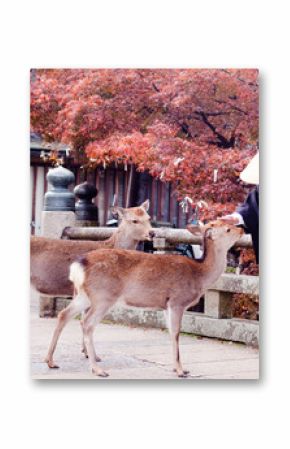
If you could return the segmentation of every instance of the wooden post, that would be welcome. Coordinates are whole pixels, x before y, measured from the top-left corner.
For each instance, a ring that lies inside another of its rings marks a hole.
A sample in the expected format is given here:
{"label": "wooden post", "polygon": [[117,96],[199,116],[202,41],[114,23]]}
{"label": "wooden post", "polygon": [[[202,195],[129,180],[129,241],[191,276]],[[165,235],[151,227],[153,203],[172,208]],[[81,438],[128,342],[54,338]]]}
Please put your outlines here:
{"label": "wooden post", "polygon": [[99,168],[98,171],[98,184],[97,188],[98,192],[98,200],[97,205],[98,203],[99,221],[99,225],[104,226],[106,222],[105,215],[105,174],[104,170]]}
{"label": "wooden post", "polygon": [[125,206],[126,208],[130,207],[130,203],[132,190],[133,176],[133,164],[131,164],[130,167],[130,171],[128,183],[126,195],[126,201]]}
{"label": "wooden post", "polygon": [[36,170],[37,174],[36,181],[35,202],[35,235],[40,235],[42,231],[41,226],[42,213],[44,196],[44,178],[45,180],[44,172],[44,168],[42,167],[37,167]]}

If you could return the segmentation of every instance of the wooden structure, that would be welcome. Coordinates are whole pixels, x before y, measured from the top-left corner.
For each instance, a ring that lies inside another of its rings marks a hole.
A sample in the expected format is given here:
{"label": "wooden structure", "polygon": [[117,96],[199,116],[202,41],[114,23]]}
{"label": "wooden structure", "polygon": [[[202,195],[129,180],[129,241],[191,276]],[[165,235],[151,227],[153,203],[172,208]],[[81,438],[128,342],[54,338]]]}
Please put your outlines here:
{"label": "wooden structure", "polygon": [[[149,212],[153,222],[161,222],[163,226],[167,225],[173,227],[184,228],[188,220],[188,214],[183,212],[174,194],[174,186],[170,183],[166,183],[151,177],[147,172],[143,173],[137,172],[133,165],[126,166],[114,165],[106,167],[100,166],[94,169],[84,169],[74,162],[72,158],[67,157],[65,148],[59,151],[64,159],[64,166],[72,171],[75,176],[75,185],[87,181],[97,188],[98,193],[94,201],[99,211],[99,222],[100,226],[104,226],[111,217],[109,211],[109,209],[113,202],[114,196],[116,196],[116,205],[124,207],[132,207],[140,204],[148,198],[150,199],[150,208]],[[30,176],[31,180],[31,232],[36,235],[40,234],[41,212],[43,208],[44,195],[48,189],[46,176],[52,164],[42,156],[49,152],[48,146],[44,146],[40,140],[31,143],[31,172]]]}

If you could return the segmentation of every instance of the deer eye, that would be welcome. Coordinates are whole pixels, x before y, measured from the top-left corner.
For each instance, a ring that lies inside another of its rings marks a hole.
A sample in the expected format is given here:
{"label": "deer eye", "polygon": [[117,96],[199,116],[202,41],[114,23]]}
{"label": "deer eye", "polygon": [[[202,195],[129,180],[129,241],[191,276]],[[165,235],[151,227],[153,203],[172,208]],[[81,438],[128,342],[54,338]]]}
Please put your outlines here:
{"label": "deer eye", "polygon": [[230,232],[230,229],[228,227],[227,232]]}
{"label": "deer eye", "polygon": [[138,222],[138,220],[132,220],[133,223],[137,224]]}

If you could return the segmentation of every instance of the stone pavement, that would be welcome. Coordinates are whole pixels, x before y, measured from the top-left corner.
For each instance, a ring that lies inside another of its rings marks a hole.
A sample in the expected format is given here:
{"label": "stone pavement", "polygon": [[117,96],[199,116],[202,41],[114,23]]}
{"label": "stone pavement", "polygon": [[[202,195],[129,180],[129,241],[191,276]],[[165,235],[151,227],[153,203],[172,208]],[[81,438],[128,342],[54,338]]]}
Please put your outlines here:
{"label": "stone pavement", "polygon": [[[68,323],[61,336],[55,354],[55,362],[59,365],[60,369],[49,369],[43,361],[57,320],[53,318],[39,318],[35,297],[32,301],[31,316],[31,374],[33,379],[88,379],[106,381],[112,379],[176,379],[180,381],[185,379],[177,379],[172,370],[172,350],[168,332],[163,330],[153,329],[134,328],[115,324],[103,323],[97,326],[94,338],[96,351],[103,361],[99,364],[109,373],[110,377],[104,379],[93,375],[89,371],[88,361],[81,352],[81,330],[79,321],[75,319]],[[180,338],[180,351],[184,369],[191,371],[188,379],[259,379],[259,355],[258,350],[245,345],[182,334]]]}

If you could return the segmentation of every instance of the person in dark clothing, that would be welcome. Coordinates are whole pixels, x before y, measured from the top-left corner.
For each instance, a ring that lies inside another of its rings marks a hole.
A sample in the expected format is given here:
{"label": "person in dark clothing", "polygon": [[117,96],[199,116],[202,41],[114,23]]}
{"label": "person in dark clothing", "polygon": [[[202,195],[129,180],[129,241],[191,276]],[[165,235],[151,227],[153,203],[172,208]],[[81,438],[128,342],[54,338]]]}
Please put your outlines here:
{"label": "person in dark clothing", "polygon": [[240,176],[243,181],[252,184],[257,184],[257,186],[250,192],[242,205],[240,205],[234,213],[220,218],[222,220],[230,224],[240,225],[244,227],[246,233],[250,233],[252,237],[253,245],[257,263],[259,263],[259,184],[259,155],[257,154],[250,162]]}
{"label": "person in dark clothing", "polygon": [[237,213],[241,215],[243,219],[244,224],[243,224],[246,233],[250,233],[252,235],[253,247],[255,254],[257,263],[259,263],[259,188],[258,185],[255,189],[250,192],[247,198],[243,204],[237,208]]}

